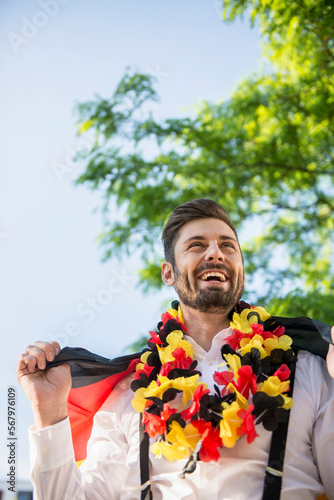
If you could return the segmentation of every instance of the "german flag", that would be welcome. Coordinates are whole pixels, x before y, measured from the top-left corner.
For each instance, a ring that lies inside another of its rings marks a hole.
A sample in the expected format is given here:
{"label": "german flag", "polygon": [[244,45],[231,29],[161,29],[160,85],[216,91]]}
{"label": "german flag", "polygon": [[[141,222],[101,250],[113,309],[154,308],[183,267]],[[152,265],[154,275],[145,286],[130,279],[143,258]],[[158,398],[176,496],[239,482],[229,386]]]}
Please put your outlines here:
{"label": "german flag", "polygon": [[58,366],[65,363],[70,364],[72,379],[72,388],[69,395],[68,402],[68,411],[70,422],[76,463],[81,462],[86,459],[86,451],[87,443],[91,434],[94,416],[108,397],[115,386],[118,383],[135,370],[137,364],[140,360],[141,353],[123,356],[111,360],[95,354],[81,348],[64,347],[53,362],[47,364],[47,368]]}

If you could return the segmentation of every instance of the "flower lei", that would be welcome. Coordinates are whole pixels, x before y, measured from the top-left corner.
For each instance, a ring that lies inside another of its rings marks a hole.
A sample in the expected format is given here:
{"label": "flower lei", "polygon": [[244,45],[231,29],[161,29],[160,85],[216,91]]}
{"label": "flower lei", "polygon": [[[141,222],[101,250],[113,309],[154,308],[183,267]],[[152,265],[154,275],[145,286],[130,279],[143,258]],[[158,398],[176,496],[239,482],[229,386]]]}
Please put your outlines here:
{"label": "flower lei", "polygon": [[[194,472],[198,460],[207,461],[220,459],[219,449],[224,447],[231,448],[245,434],[248,443],[252,443],[258,435],[255,428],[256,424],[262,423],[265,429],[271,431],[275,430],[279,423],[287,420],[289,409],[293,406],[292,398],[287,395],[290,388],[289,376],[295,365],[295,356],[291,348],[292,339],[286,335],[283,326],[276,326],[270,315],[261,307],[254,307],[242,302],[238,304],[230,325],[234,333],[226,339],[226,343],[221,350],[225,371],[214,373],[215,391],[212,395],[205,383],[200,381],[201,373],[196,370],[197,361],[192,359],[193,347],[184,337],[185,328],[181,308],[175,300],[170,308],[162,315],[157,332],[152,331],[147,350],[141,355],[141,361],[137,366],[131,388],[135,392],[132,404],[133,408],[142,414],[142,424],[149,437],[158,439],[151,445],[151,451],[160,459],[162,455],[169,460],[189,458],[182,474]],[[179,412],[169,404],[181,393],[183,410]]]}

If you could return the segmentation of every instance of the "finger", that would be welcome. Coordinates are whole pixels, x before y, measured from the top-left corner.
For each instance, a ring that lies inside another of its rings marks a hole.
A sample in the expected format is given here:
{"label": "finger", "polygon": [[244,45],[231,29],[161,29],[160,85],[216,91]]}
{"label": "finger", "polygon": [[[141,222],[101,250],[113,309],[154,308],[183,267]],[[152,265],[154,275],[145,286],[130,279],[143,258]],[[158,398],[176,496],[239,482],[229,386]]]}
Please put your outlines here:
{"label": "finger", "polygon": [[29,373],[33,373],[37,370],[38,370],[37,362],[37,358],[36,357],[29,354],[23,353],[20,357],[17,369],[18,373],[23,371],[28,370]]}
{"label": "finger", "polygon": [[54,358],[58,355],[60,351],[60,347],[59,343],[54,341],[54,342],[37,341],[34,343],[34,347],[35,346],[42,350],[45,354],[46,360],[50,362],[54,360]]}
{"label": "finger", "polygon": [[331,334],[333,344],[334,342],[334,325],[331,329]]}
{"label": "finger", "polygon": [[[37,367],[41,370],[44,370],[46,367],[46,362],[47,360],[45,351],[34,345],[28,345],[25,351],[25,354],[35,358]],[[29,359],[29,366],[32,362],[31,359],[30,361]]]}
{"label": "finger", "polygon": [[47,352],[51,351],[54,352],[55,355],[59,354],[61,348],[59,343],[55,341],[50,342],[44,341],[37,341],[33,344],[36,346]]}

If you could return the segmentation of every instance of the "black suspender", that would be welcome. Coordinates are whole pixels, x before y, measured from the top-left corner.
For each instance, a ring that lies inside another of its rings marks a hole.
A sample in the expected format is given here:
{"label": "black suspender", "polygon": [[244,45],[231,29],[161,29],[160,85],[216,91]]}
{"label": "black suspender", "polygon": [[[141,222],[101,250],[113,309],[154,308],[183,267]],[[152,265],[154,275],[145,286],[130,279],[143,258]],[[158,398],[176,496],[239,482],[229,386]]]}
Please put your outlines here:
{"label": "black suspender", "polygon": [[148,433],[144,432],[144,428],[142,424],[142,419],[143,415],[141,413],[139,416],[139,431],[140,443],[139,447],[140,463],[141,490],[141,500],[153,500],[151,489],[150,477],[149,470],[149,440]]}
{"label": "black suspender", "polygon": [[[278,428],[273,432],[271,442],[268,464],[265,474],[264,486],[262,500],[279,500],[282,486],[283,468],[285,453],[290,414],[289,410],[287,422],[278,424]],[[292,396],[295,376],[295,370],[291,372],[290,381],[290,389],[288,395],[290,397]]]}

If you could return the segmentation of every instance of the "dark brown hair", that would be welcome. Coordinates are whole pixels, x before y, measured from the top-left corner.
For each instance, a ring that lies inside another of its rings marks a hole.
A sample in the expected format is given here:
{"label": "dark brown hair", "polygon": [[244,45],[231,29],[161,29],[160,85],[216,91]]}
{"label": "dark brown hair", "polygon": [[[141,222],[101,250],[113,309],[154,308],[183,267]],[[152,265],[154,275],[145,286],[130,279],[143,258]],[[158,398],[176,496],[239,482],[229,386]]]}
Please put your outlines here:
{"label": "dark brown hair", "polygon": [[210,199],[197,199],[182,204],[174,209],[167,221],[162,232],[162,240],[164,248],[165,260],[169,262],[174,266],[175,262],[174,249],[180,228],[189,222],[194,220],[208,218],[215,218],[223,221],[232,229],[239,244],[239,242],[236,230],[229,215],[221,205]]}

